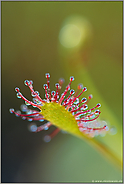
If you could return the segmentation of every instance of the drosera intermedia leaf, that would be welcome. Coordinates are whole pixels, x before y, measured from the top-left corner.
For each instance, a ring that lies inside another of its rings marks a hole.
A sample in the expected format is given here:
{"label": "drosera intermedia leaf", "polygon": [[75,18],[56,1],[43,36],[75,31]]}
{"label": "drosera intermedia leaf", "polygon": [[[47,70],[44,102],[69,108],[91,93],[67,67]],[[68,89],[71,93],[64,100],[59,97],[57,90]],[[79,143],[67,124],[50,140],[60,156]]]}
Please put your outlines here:
{"label": "drosera intermedia leaf", "polygon": [[[99,111],[100,103],[96,104],[92,109],[88,109],[88,104],[89,100],[91,100],[93,96],[90,94],[87,98],[83,98],[80,100],[81,95],[88,89],[81,84],[79,84],[76,92],[71,88],[71,84],[74,79],[73,75],[70,78],[70,82],[66,87],[64,92],[60,96],[60,93],[64,80],[60,78],[59,83],[55,83],[56,91],[50,91],[50,74],[46,72],[47,84],[42,85],[45,91],[45,99],[41,98],[38,91],[34,91],[33,86],[33,81],[26,80],[24,81],[25,85],[29,87],[31,94],[33,97],[33,102],[28,100],[23,96],[18,87],[14,88],[17,93],[17,98],[21,98],[25,101],[25,105],[21,105],[21,110],[26,113],[22,115],[21,111],[15,111],[14,109],[10,109],[10,113],[14,113],[17,116],[32,122],[33,120],[42,122],[42,126],[38,126],[35,124],[31,124],[30,129],[33,132],[39,132],[43,130],[47,130],[52,125],[56,126],[57,128],[53,133],[47,136],[44,140],[48,143],[61,129],[73,135],[83,138],[90,143],[95,146],[101,151],[105,154],[114,159],[116,163],[119,163],[115,155],[111,153],[108,149],[99,142],[92,138],[103,134],[110,130],[105,121],[98,120],[99,116],[101,112]],[[31,105],[39,110],[30,110],[27,106]],[[47,120],[48,122],[44,124],[43,123],[44,120]]]}

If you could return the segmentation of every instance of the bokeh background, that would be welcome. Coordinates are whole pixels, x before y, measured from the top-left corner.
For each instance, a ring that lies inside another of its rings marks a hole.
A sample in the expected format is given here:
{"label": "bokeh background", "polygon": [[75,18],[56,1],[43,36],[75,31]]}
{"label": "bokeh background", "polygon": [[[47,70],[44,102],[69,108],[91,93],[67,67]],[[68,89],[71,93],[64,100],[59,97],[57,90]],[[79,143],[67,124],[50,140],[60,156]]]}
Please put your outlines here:
{"label": "bokeh background", "polygon": [[[95,101],[91,101],[91,106],[99,102],[98,99],[102,98],[102,105],[103,111],[101,117],[107,121],[110,125],[116,127],[117,131],[117,135],[108,135],[98,139],[105,143],[121,158],[122,150],[122,114],[122,6],[122,2],[116,2],[111,2],[1,2],[2,14],[2,32],[1,36],[2,40],[2,182],[88,182],[102,180],[122,181],[122,172],[118,169],[94,148],[82,140],[71,135],[59,133],[50,143],[45,143],[43,140],[44,135],[49,134],[54,128],[54,127],[47,131],[40,132],[36,134],[29,132],[28,128],[29,122],[16,117],[9,113],[9,108],[13,107],[14,109],[19,110],[23,100],[17,99],[14,88],[19,87],[24,95],[31,100],[29,89],[22,83],[26,79],[32,79],[34,82],[34,88],[40,92],[41,97],[44,97],[44,91],[42,87],[46,82],[45,73],[49,72],[51,76],[50,83],[52,89],[55,90],[55,84],[61,76],[66,79],[64,86],[67,86],[70,75],[74,75],[75,81],[72,86],[76,90],[77,84],[82,82],[88,89],[87,95],[91,93],[93,88],[94,96]],[[71,27],[63,26],[72,24],[78,24],[76,30]]]}

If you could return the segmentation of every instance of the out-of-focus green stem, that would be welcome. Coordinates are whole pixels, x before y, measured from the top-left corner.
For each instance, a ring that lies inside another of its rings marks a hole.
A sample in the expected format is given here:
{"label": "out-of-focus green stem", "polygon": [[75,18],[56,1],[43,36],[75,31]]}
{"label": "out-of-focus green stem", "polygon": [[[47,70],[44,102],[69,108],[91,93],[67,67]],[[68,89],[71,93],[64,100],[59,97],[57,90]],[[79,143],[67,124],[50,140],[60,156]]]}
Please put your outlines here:
{"label": "out-of-focus green stem", "polygon": [[[99,101],[102,105],[102,114],[101,119],[104,118],[105,118],[110,121],[112,125],[116,125],[117,130],[118,128],[118,133],[115,135],[107,135],[101,139],[104,139],[100,141],[100,140],[94,138],[89,140],[87,138],[86,140],[90,145],[94,146],[106,157],[111,161],[116,164],[117,167],[121,169],[122,169],[121,153],[120,142],[122,140],[121,137],[121,133],[120,128],[118,125],[118,121],[116,117],[107,106],[102,98],[95,87],[94,86],[92,81],[86,70],[86,67],[85,70],[81,63],[80,65],[76,59],[76,65],[73,70],[70,64],[70,66],[65,66],[66,70],[68,69],[67,75],[71,75],[73,74],[78,81],[78,82],[83,80],[85,82],[86,80],[86,85],[88,89],[89,92],[92,92],[92,94],[95,94],[96,98],[94,97],[95,100],[92,99],[94,104],[98,103]],[[116,140],[118,142],[115,144]],[[79,62],[79,57],[78,60]],[[66,61],[67,63],[67,60]],[[105,143],[102,143],[103,142]]]}
{"label": "out-of-focus green stem", "polygon": [[93,147],[95,147],[102,155],[103,156],[108,159],[109,159],[109,161],[113,163],[114,165],[115,163],[115,165],[118,169],[122,170],[122,162],[120,158],[118,157],[117,156],[113,151],[108,148],[108,146],[107,146],[99,141],[100,140],[94,139],[92,139],[88,140],[90,139],[85,139],[85,141]]}
{"label": "out-of-focus green stem", "polygon": [[[94,146],[104,155],[115,163],[121,168],[122,168],[122,152],[121,148],[122,142],[122,134],[120,126],[119,127],[120,123],[119,124],[118,120],[114,114],[109,108],[99,93],[94,84],[83,62],[83,58],[85,54],[88,50],[88,45],[92,34],[91,33],[91,28],[87,22],[83,19],[81,19],[77,17],[72,17],[66,20],[64,24],[64,30],[62,29],[60,36],[60,40],[61,44],[59,48],[61,59],[62,66],[68,79],[72,75],[76,78],[76,83],[83,83],[88,89],[89,95],[91,92],[94,96],[95,95],[91,102],[92,104],[101,103],[102,105],[101,110],[102,112],[100,116],[100,119],[104,119],[108,120],[111,124],[112,125],[116,126],[117,130],[118,131],[116,135],[109,135],[109,134],[104,137],[100,138],[96,138],[91,140],[86,139],[88,143]],[[79,38],[79,44],[75,41],[76,39],[75,38],[73,43],[72,40],[74,35],[70,35],[73,37],[70,37],[69,31],[74,33],[83,35],[83,36]],[[76,28],[72,26],[75,24]],[[80,31],[80,33],[78,33],[78,28]],[[73,47],[71,49],[71,43]],[[68,40],[68,36],[69,34],[69,38]],[[76,46],[73,44],[77,44]],[[67,37],[67,42],[66,40]]]}

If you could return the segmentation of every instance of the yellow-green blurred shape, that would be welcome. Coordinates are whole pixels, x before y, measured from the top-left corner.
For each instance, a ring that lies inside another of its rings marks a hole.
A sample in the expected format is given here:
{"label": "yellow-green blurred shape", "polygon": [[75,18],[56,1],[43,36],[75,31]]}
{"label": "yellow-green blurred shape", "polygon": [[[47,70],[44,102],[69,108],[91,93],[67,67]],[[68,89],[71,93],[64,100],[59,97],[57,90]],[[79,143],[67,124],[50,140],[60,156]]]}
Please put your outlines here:
{"label": "yellow-green blurred shape", "polygon": [[64,22],[62,25],[62,27],[59,34],[59,40],[63,47],[67,48],[71,48],[80,47],[80,46],[85,44],[89,40],[92,38],[92,27],[90,23],[87,19],[80,16],[75,15],[71,15],[73,16],[68,17]]}

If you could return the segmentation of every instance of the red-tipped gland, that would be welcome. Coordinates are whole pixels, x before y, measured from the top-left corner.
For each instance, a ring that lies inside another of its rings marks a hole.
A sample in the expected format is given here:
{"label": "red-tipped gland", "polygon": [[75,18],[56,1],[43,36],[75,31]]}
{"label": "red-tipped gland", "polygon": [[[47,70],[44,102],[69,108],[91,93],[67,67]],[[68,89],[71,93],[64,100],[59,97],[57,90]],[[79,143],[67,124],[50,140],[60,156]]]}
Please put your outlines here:
{"label": "red-tipped gland", "polygon": [[32,97],[35,97],[36,95],[34,91],[32,92],[31,93]]}
{"label": "red-tipped gland", "polygon": [[[108,128],[105,123],[104,126],[101,123],[102,127],[96,125],[96,120],[101,112],[98,109],[101,105],[99,103],[94,107],[88,110],[85,110],[89,107],[87,105],[89,101],[92,97],[92,95],[89,95],[88,99],[84,98],[79,102],[79,98],[82,94],[84,92],[88,89],[81,84],[78,85],[78,88],[76,94],[73,89],[70,90],[71,83],[74,79],[74,77],[70,77],[70,81],[65,90],[58,101],[57,100],[59,97],[61,87],[64,81],[62,78],[58,81],[60,82],[55,85],[57,87],[56,92],[54,91],[50,91],[49,81],[49,77],[50,77],[49,73],[46,73],[47,83],[48,84],[44,84],[43,88],[45,89],[45,98],[47,99],[42,100],[39,95],[39,92],[33,90],[33,81],[29,80],[31,81],[25,80],[24,84],[28,86],[31,92],[31,95],[34,97],[32,102],[28,100],[21,94],[20,90],[16,86],[15,91],[17,92],[17,96],[18,98],[22,98],[25,102],[26,105],[21,106],[21,110],[27,114],[21,114],[21,112],[19,111],[14,111],[14,109],[10,109],[10,113],[14,113],[17,117],[22,117],[22,119],[26,119],[29,121],[33,121],[31,120],[38,121],[43,121],[44,119],[43,115],[41,115],[41,111],[40,112],[36,110],[30,110],[26,107],[29,105],[33,105],[31,106],[36,107],[40,110],[42,105],[46,103],[52,103],[52,102],[60,104],[60,105],[65,107],[66,110],[74,116],[76,120],[80,130],[81,131],[85,134],[93,134],[92,136],[96,134],[96,135],[98,134],[94,131],[99,131],[98,133],[100,134],[100,131],[104,131],[108,131]],[[45,124],[38,127],[36,125],[32,125],[31,127],[31,131],[36,132],[38,132],[42,130],[47,130],[52,124],[50,123],[49,125]],[[81,92],[78,96],[79,90],[81,90]],[[66,96],[68,92],[70,93],[66,98]],[[53,137],[53,133],[50,137],[51,138]],[[92,111],[95,109],[97,109],[98,110]],[[57,133],[59,130],[58,128]],[[52,99],[51,97],[52,94]],[[83,103],[82,105],[80,104]]]}
{"label": "red-tipped gland", "polygon": [[99,102],[96,107],[98,108],[102,106],[101,105]]}
{"label": "red-tipped gland", "polygon": [[84,103],[86,103],[87,99],[86,98],[82,98],[81,102]]}
{"label": "red-tipped gland", "polygon": [[107,124],[106,126],[105,124],[103,128],[106,129]]}
{"label": "red-tipped gland", "polygon": [[17,98],[21,98],[21,93],[19,91],[17,94]]}
{"label": "red-tipped gland", "polygon": [[61,85],[66,81],[62,78],[59,79],[59,84]]}
{"label": "red-tipped gland", "polygon": [[20,90],[17,86],[15,89],[16,92],[19,92]]}
{"label": "red-tipped gland", "polygon": [[80,90],[81,89],[83,89],[83,84],[78,84],[77,88]]}
{"label": "red-tipped gland", "polygon": [[85,105],[83,106],[83,110],[86,110],[88,107],[89,106]]}
{"label": "red-tipped gland", "polygon": [[70,78],[71,83],[73,80],[74,82],[74,77],[72,75]]}
{"label": "red-tipped gland", "polygon": [[45,75],[47,79],[50,78],[50,74],[48,73],[45,74]]}
{"label": "red-tipped gland", "polygon": [[29,81],[31,86],[32,84],[33,86],[33,81],[32,80]]}
{"label": "red-tipped gland", "polygon": [[9,113],[14,113],[14,109],[12,108],[8,110],[11,112]]}
{"label": "red-tipped gland", "polygon": [[51,94],[53,96],[55,96],[56,92],[54,91],[52,91]]}
{"label": "red-tipped gland", "polygon": [[94,98],[93,97],[93,95],[91,93],[88,97],[88,99]]}
{"label": "red-tipped gland", "polygon": [[39,96],[39,92],[37,91],[34,92]]}
{"label": "red-tipped gland", "polygon": [[48,89],[48,85],[46,84],[44,84],[43,87],[45,90]]}
{"label": "red-tipped gland", "polygon": [[83,92],[87,91],[87,88],[85,86],[83,89]]}
{"label": "red-tipped gland", "polygon": [[57,88],[59,88],[59,83],[56,83],[55,86]]}
{"label": "red-tipped gland", "polygon": [[18,110],[18,111],[15,112],[15,115],[18,117],[20,117],[21,113],[22,112]]}
{"label": "red-tipped gland", "polygon": [[30,83],[28,80],[25,80],[24,83],[27,87]]}
{"label": "red-tipped gland", "polygon": [[75,92],[72,88],[70,91],[70,95],[73,95]]}
{"label": "red-tipped gland", "polygon": [[95,110],[95,114],[100,114],[101,112],[99,110]]}
{"label": "red-tipped gland", "polygon": [[106,125],[104,125],[104,128],[107,132],[109,129],[110,128]]}

